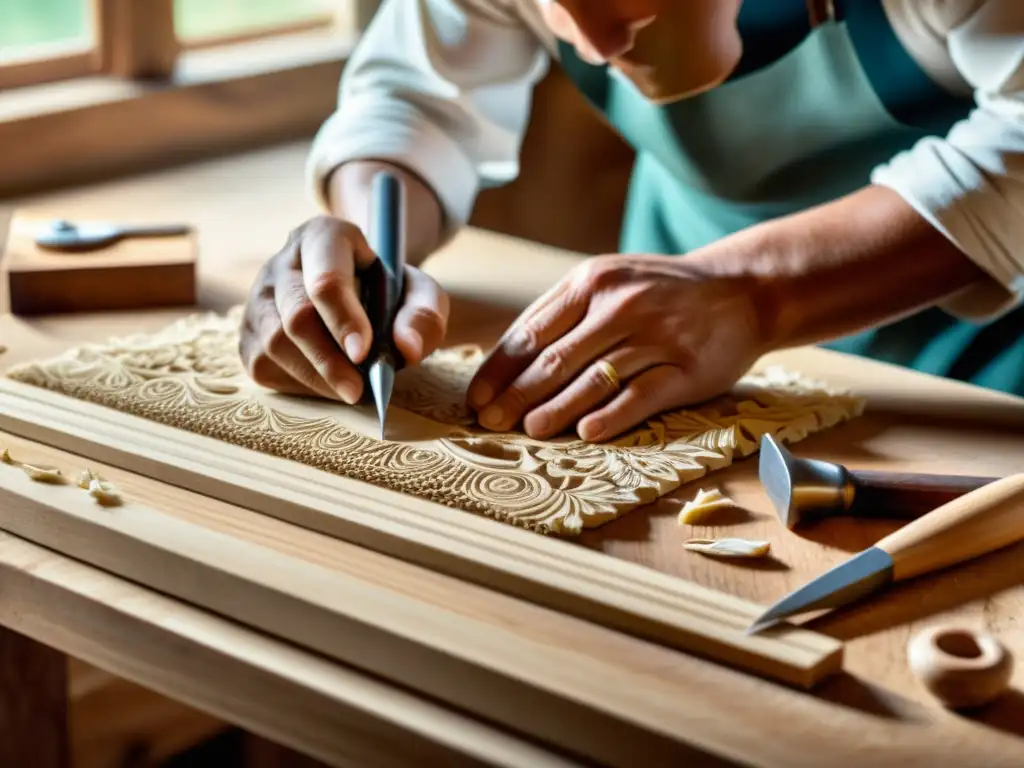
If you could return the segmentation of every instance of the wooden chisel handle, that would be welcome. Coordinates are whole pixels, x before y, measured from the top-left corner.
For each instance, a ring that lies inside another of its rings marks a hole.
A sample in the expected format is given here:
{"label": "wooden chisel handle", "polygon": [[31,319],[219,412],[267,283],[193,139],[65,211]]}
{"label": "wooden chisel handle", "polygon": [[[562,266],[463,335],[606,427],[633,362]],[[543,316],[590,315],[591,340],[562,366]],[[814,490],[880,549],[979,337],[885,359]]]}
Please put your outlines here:
{"label": "wooden chisel handle", "polygon": [[1024,473],[997,480],[970,492],[909,523],[877,543],[876,547],[889,553],[893,561],[893,579],[898,581],[951,566],[989,553],[1024,539]]}
{"label": "wooden chisel handle", "polygon": [[972,491],[996,481],[997,477],[959,476],[906,473],[877,472],[861,470],[848,470],[849,479],[853,486],[852,502],[846,513],[852,516],[869,518],[916,519]]}

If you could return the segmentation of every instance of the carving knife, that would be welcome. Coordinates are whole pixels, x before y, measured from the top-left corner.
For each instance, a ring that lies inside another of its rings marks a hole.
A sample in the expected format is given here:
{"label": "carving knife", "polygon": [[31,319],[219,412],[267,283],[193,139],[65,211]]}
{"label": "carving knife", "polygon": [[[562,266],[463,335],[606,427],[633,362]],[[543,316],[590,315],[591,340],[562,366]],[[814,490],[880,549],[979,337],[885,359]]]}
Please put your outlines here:
{"label": "carving knife", "polygon": [[915,519],[964,494],[995,481],[995,477],[961,476],[851,470],[840,464],[794,456],[782,443],[767,433],[762,436],[759,454],[759,478],[766,493],[781,521],[787,528],[794,529],[804,524],[836,516],[871,518]]}
{"label": "carving knife", "polygon": [[371,189],[371,215],[367,235],[368,244],[377,256],[375,262],[360,275],[361,299],[371,325],[373,340],[370,351],[362,367],[375,404],[380,426],[380,439],[384,440],[387,411],[390,403],[396,373],[404,362],[393,340],[393,326],[403,298],[406,254],[405,207],[404,189],[396,176],[382,171],[373,178]]}
{"label": "carving knife", "polygon": [[746,631],[753,634],[790,617],[816,609],[840,607],[894,583],[948,567],[989,553],[1024,539],[1024,472],[994,481],[957,498],[911,522],[772,605]]}

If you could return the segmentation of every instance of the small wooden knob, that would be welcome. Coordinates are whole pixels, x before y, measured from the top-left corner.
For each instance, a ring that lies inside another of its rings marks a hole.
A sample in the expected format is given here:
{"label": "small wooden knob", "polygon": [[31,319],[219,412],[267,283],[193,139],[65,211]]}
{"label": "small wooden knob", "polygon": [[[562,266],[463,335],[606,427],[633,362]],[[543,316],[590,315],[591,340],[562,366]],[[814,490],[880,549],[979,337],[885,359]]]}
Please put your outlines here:
{"label": "small wooden knob", "polygon": [[940,625],[925,630],[916,635],[908,645],[908,659],[911,670],[932,694],[951,709],[971,708],[989,703],[1007,690],[1013,669],[1013,657],[1001,642],[993,635],[957,627]]}

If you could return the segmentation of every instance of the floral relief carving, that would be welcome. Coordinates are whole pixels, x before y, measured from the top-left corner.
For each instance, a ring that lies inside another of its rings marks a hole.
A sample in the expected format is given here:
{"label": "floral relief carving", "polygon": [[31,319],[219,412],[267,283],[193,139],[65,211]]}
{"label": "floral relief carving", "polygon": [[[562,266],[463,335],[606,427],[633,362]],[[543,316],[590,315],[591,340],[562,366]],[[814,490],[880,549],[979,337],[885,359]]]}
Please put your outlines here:
{"label": "floral relief carving", "polygon": [[268,400],[246,376],[237,352],[241,306],[225,314],[200,314],[187,317],[154,334],[142,334],[76,347],[55,358],[21,365],[6,372],[10,378],[199,434],[546,533],[570,535],[611,520],[652,501],[682,485],[756,451],[761,435],[768,432],[790,443],[861,414],[863,400],[788,371],[772,369],[745,377],[730,394],[696,408],[662,414],[610,444],[593,445],[570,437],[538,442],[521,433],[494,434],[477,428],[465,401],[465,391],[484,354],[475,346],[440,349],[417,368],[400,372],[391,406],[437,423],[440,435],[419,442],[381,441],[354,426],[348,405],[302,400],[305,406],[292,408],[287,397]]}

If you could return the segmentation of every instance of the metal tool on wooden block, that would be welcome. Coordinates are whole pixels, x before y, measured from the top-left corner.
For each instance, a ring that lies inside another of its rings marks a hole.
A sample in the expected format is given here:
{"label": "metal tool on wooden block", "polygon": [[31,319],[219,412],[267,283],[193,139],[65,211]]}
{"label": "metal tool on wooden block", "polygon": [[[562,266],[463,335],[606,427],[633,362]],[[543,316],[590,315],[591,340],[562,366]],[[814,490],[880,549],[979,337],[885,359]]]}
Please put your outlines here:
{"label": "metal tool on wooden block", "polygon": [[35,243],[40,247],[49,250],[78,252],[102,249],[126,238],[157,237],[166,237],[186,235],[193,231],[190,226],[183,224],[168,224],[134,225],[95,221],[81,222],[74,222],[63,219],[56,219],[45,224],[36,230]]}
{"label": "metal tool on wooden block", "polygon": [[10,313],[21,316],[56,315],[67,313],[95,313],[195,306],[197,290],[198,238],[195,227],[179,222],[147,222],[153,226],[125,222],[115,210],[112,216],[99,215],[94,219],[68,220],[57,211],[46,208],[19,208],[12,214],[4,256],[4,277]]}
{"label": "metal tool on wooden block", "polygon": [[396,373],[402,366],[404,361],[393,340],[393,325],[403,300],[406,253],[406,228],[404,191],[397,177],[389,173],[383,172],[373,178],[371,196],[372,214],[367,239],[378,259],[360,275],[361,299],[371,325],[374,341],[362,367],[375,403],[380,425],[380,440],[384,439],[387,410],[390,402]]}
{"label": "metal tool on wooden block", "polygon": [[825,518],[840,516],[883,518],[906,520],[916,519],[951,501],[999,479],[995,477],[966,476],[851,470],[840,464],[820,460],[796,457],[783,445],[769,434],[762,436],[759,454],[759,479],[781,521],[789,529]]}
{"label": "metal tool on wooden block", "polygon": [[748,633],[755,633],[787,618],[813,610],[839,607],[859,599],[888,585],[951,566],[997,550],[1024,539],[1024,472],[992,482],[970,492],[913,521],[777,602],[762,614],[748,629]]}

